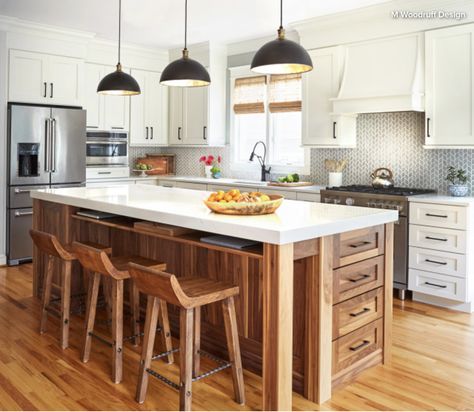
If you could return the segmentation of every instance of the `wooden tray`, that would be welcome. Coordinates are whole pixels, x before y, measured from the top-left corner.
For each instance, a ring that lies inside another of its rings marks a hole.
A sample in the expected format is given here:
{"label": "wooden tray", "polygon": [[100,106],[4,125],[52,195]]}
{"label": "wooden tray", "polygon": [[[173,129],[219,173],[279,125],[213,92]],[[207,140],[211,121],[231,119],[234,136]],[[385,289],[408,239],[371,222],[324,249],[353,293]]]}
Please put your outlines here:
{"label": "wooden tray", "polygon": [[134,228],[145,231],[151,232],[157,234],[161,234],[171,236],[178,236],[190,233],[195,232],[195,230],[183,227],[169,225],[161,223],[145,221],[139,221],[134,223]]}
{"label": "wooden tray", "polygon": [[312,186],[315,184],[311,182],[294,182],[290,183],[282,182],[270,182],[266,185],[270,186],[289,187],[295,187]]}
{"label": "wooden tray", "polygon": [[176,163],[174,154],[146,154],[146,157],[136,159],[135,163],[143,163],[152,166],[152,170],[147,170],[146,173],[148,175],[175,175],[175,165]]}

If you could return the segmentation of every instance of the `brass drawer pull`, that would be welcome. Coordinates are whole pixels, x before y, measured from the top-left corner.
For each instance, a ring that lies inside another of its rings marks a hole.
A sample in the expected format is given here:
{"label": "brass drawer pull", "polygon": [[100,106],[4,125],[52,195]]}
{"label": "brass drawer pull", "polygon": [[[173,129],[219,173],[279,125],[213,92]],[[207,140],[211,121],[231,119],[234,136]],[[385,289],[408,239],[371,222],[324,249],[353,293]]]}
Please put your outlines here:
{"label": "brass drawer pull", "polygon": [[426,285],[434,286],[440,288],[447,288],[447,285],[441,285],[429,282],[425,282]]}
{"label": "brass drawer pull", "polygon": [[426,262],[440,265],[447,265],[447,262],[443,262],[429,259],[425,259]]}
{"label": "brass drawer pull", "polygon": [[364,341],[360,344],[356,346],[348,348],[352,351],[357,351],[370,344],[370,341],[368,340],[362,340]]}
{"label": "brass drawer pull", "polygon": [[371,309],[369,308],[364,308],[360,311],[355,313],[350,313],[350,316],[353,317],[357,317],[364,314],[368,312],[370,312]]}
{"label": "brass drawer pull", "polygon": [[370,275],[366,274],[362,274],[361,277],[357,278],[349,278],[348,280],[351,282],[356,283],[361,281],[370,277]]}
{"label": "brass drawer pull", "polygon": [[367,241],[363,241],[356,243],[348,245],[353,248],[358,248],[369,244],[372,242]]}

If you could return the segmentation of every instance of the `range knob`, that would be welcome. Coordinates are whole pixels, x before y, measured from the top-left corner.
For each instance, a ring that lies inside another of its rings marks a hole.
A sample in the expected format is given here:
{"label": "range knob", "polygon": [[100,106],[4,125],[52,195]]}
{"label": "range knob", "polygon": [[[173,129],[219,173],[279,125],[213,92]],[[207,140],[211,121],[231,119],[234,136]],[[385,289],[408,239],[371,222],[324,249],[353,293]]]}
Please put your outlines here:
{"label": "range knob", "polygon": [[345,204],[349,206],[355,205],[354,204],[355,202],[353,198],[349,197],[347,199],[346,197]]}

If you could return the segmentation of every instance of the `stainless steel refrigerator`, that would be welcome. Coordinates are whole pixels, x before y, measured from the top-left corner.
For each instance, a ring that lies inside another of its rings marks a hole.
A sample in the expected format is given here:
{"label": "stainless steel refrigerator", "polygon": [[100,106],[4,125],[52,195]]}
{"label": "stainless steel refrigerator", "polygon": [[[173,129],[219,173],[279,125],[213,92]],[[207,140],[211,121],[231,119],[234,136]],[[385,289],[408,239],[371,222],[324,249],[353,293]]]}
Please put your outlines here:
{"label": "stainless steel refrigerator", "polygon": [[85,184],[86,161],[86,111],[80,108],[37,106],[24,104],[8,103],[8,163],[7,196],[7,254],[8,264],[12,265],[31,260],[32,252],[32,244],[29,234],[29,230],[32,225],[32,202],[29,191],[42,188],[81,186]]}

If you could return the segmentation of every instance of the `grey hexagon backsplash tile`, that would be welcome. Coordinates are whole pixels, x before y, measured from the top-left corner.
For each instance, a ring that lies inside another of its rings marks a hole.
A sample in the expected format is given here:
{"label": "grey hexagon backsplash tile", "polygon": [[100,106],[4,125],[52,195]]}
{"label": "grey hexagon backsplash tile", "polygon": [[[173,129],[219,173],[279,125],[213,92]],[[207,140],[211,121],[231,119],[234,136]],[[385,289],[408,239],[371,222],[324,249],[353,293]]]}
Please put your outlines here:
{"label": "grey hexagon backsplash tile", "polygon": [[[324,166],[324,159],[348,159],[348,164],[343,175],[343,184],[371,184],[370,173],[378,167],[389,167],[393,172],[396,185],[401,186],[437,189],[442,192],[446,191],[447,185],[445,178],[447,167],[451,165],[465,169],[469,175],[474,177],[474,150],[464,149],[424,149],[424,114],[415,112],[399,112],[395,113],[360,114],[357,121],[357,149],[311,149],[311,175],[302,177],[322,185],[327,184],[328,174]],[[130,152],[130,162],[132,166],[135,159],[149,153],[173,153],[177,155],[177,175],[204,175],[204,167],[199,162],[199,157],[208,154],[223,156],[222,170],[223,176],[244,179],[260,179],[259,164],[249,164],[248,171],[234,173],[230,168],[230,147],[212,148],[167,148],[131,147]],[[470,184],[472,189],[473,182],[471,179]]]}

